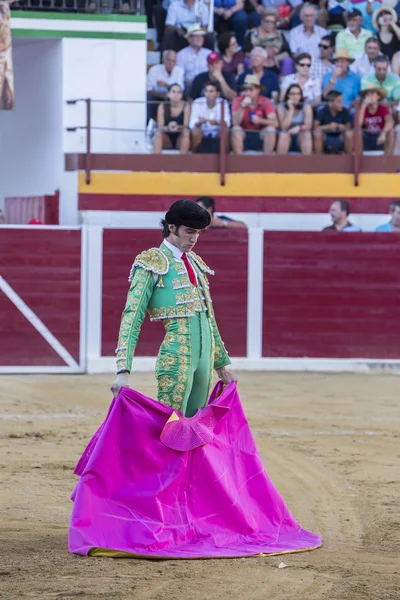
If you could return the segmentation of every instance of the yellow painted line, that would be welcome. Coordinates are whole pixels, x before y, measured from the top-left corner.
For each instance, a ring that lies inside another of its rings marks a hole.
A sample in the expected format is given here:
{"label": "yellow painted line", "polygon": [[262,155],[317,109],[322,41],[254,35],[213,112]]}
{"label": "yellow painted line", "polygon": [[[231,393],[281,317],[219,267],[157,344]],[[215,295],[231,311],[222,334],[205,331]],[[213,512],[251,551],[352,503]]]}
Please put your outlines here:
{"label": "yellow painted line", "polygon": [[226,196],[257,196],[266,197],[270,196],[319,197],[323,196],[336,197],[400,197],[400,174],[364,174],[360,176],[360,184],[357,188],[353,184],[353,176],[349,174],[304,174],[246,173],[226,174],[226,186],[220,186],[218,173],[179,173],[121,172],[117,173],[107,172],[94,172],[91,184],[86,185],[84,172],[79,174],[79,193],[96,194],[155,195]]}

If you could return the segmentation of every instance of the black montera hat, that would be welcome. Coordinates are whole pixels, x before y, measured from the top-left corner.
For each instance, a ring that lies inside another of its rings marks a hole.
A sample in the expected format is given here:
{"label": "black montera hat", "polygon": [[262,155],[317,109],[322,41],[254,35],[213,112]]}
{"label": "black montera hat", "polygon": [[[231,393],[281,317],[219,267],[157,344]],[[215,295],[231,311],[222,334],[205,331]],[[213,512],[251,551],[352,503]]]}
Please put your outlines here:
{"label": "black montera hat", "polygon": [[211,218],[208,212],[194,201],[181,199],[175,202],[168,211],[165,216],[165,220],[167,224],[172,224],[178,226],[178,227],[182,225],[194,229],[204,229],[210,225]]}

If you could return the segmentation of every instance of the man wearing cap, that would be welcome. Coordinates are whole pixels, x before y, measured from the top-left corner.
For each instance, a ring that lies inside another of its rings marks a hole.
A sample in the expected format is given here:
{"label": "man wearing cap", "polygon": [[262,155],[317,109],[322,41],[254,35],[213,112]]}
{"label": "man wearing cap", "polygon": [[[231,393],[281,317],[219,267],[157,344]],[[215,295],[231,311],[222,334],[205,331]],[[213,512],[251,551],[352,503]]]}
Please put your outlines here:
{"label": "man wearing cap", "polygon": [[362,28],[363,18],[361,13],[358,9],[354,9],[348,13],[347,28],[338,33],[336,39],[336,51],[346,49],[350,57],[353,58],[364,51],[366,41],[367,41],[371,34],[369,30]]}
{"label": "man wearing cap", "polygon": [[360,92],[361,99],[363,99],[359,115],[359,122],[362,133],[361,140],[361,149],[368,151],[384,150],[385,155],[390,155],[393,153],[394,141],[394,123],[393,118],[388,107],[380,103],[386,98],[387,93],[385,89],[371,85]]}
{"label": "man wearing cap", "polygon": [[324,77],[322,87],[323,93],[323,97],[326,98],[329,92],[333,90],[340,92],[343,98],[343,104],[347,109],[352,105],[358,96],[360,89],[361,81],[359,76],[351,71],[349,69],[350,64],[355,60],[349,56],[348,50],[344,49],[341,49],[336,51],[334,58],[330,61],[334,64],[334,68],[331,73],[327,73]]}
{"label": "man wearing cap", "polygon": [[226,368],[230,361],[216,325],[207,275],[214,274],[199,256],[192,251],[201,231],[210,225],[211,218],[206,210],[190,200],[179,200],[172,205],[162,221],[164,239],[160,247],[147,250],[138,255],[134,262],[129,279],[131,283],[122,317],[117,348],[117,378],[111,388],[115,398],[121,389],[127,386],[133,357],[141,326],[147,311],[152,321],[163,321],[166,334],[159,351],[156,366],[156,376],[158,384],[158,401],[190,417],[206,405],[211,387],[214,368],[220,380],[226,384],[236,379]]}
{"label": "man wearing cap", "polygon": [[[202,2],[197,3],[196,0],[174,0],[169,4],[165,25],[165,31],[163,40],[161,46],[161,51],[168,49],[172,49],[178,51],[187,46],[188,42],[187,35],[190,28],[196,25],[206,34],[209,17],[209,12],[206,3]],[[213,35],[209,34],[204,45],[213,49]]]}
{"label": "man wearing cap", "polygon": [[374,72],[363,77],[361,81],[361,89],[366,89],[372,86],[386,90],[386,96],[388,100],[399,99],[396,88],[399,88],[400,84],[400,77],[397,75],[389,71],[390,66],[389,59],[385,56],[381,55],[376,58],[374,62]]}
{"label": "man wearing cap", "polygon": [[233,100],[236,96],[236,80],[234,74],[230,72],[222,71],[223,63],[222,57],[217,52],[213,51],[208,55],[207,60],[208,67],[207,71],[199,74],[194,78],[189,95],[191,99],[195,100],[201,97],[204,93],[205,84],[209,81],[218,82],[221,89],[221,97],[227,100]]}
{"label": "man wearing cap", "polygon": [[232,119],[233,127],[231,132],[232,140],[232,148],[234,153],[240,154],[245,150],[263,150],[265,154],[272,154],[276,143],[276,136],[277,120],[274,108],[270,100],[260,94],[260,82],[256,76],[248,74],[245,78],[243,85],[243,94],[235,99],[232,104]]}
{"label": "man wearing cap", "polygon": [[205,31],[200,26],[195,24],[189,27],[186,35],[189,45],[181,50],[177,54],[177,65],[183,68],[186,85],[189,86],[197,75],[207,70],[207,57],[211,54],[211,50],[204,48]]}

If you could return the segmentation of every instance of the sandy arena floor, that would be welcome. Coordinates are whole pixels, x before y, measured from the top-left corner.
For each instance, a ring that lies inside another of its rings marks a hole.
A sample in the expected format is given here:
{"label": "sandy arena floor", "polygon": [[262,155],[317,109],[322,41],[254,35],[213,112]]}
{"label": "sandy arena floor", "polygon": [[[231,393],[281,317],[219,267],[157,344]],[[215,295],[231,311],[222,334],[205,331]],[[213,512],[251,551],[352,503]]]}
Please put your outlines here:
{"label": "sandy arena floor", "polygon": [[[241,373],[239,390],[268,473],[299,522],[324,537],[324,547],[312,552],[267,558],[159,562],[86,558],[70,555],[67,549],[67,530],[71,506],[69,496],[76,479],[72,471],[85,445],[104,417],[110,400],[108,388],[113,376],[0,376],[0,600],[40,599],[197,600],[320,600],[400,600],[400,516],[399,511],[400,481],[400,377],[385,376]],[[149,395],[155,395],[155,384],[151,375],[137,374],[133,386]],[[283,560],[289,568],[277,569]]]}

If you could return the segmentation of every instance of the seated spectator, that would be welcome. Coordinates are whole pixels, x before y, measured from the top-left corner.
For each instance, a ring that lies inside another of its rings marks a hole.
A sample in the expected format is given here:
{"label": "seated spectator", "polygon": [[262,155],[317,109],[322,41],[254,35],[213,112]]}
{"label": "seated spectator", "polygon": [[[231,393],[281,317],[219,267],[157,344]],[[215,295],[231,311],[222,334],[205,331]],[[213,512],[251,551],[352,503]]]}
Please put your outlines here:
{"label": "seated spectator", "polygon": [[393,153],[394,141],[394,123],[393,118],[388,107],[380,103],[385,99],[387,94],[385,89],[373,86],[373,84],[359,93],[363,100],[359,115],[359,122],[361,129],[361,148],[365,151],[384,151],[385,155],[390,155]]}
{"label": "seated spectator", "polygon": [[153,65],[149,70],[147,76],[147,84],[148,116],[148,120],[151,118],[156,119],[158,102],[167,100],[168,89],[173,83],[177,83],[183,90],[184,84],[184,70],[180,67],[176,66],[176,53],[172,50],[167,50],[163,52],[161,64]]}
{"label": "seated spectator", "polygon": [[307,155],[312,154],[312,139],[311,132],[313,120],[313,113],[310,105],[304,103],[303,93],[301,87],[297,84],[292,84],[286,91],[283,104],[279,104],[277,108],[278,123],[280,132],[278,137],[277,154],[286,154],[289,152],[300,152]]}
{"label": "seated spectator", "polygon": [[265,49],[267,55],[264,66],[274,71],[278,74],[285,75],[293,72],[293,61],[290,55],[290,49],[285,37],[277,28],[278,11],[271,7],[265,9],[261,14],[261,22],[259,26],[247,32],[243,46],[244,53],[250,53],[253,47],[261,47]]}
{"label": "seated spectator", "polygon": [[324,228],[323,231],[335,231],[356,232],[360,232],[361,230],[359,227],[351,223],[348,219],[350,212],[350,205],[348,201],[342,200],[335,200],[331,205],[329,212],[331,216],[333,223],[332,225]]}
{"label": "seated spectator", "polygon": [[[173,0],[169,5],[165,25],[165,31],[163,40],[161,46],[161,51],[168,49],[172,49],[178,51],[184,48],[188,45],[188,38],[189,28],[193,31],[194,26],[203,30],[205,37],[209,18],[209,12],[207,6],[204,2],[196,3],[196,0]],[[213,34],[209,34],[204,45],[212,49],[213,47]]]}
{"label": "seated spectator", "polygon": [[390,66],[389,59],[385,56],[381,55],[376,58],[374,62],[374,72],[363,77],[361,81],[361,89],[366,89],[371,87],[371,85],[382,88],[386,91],[386,96],[388,100],[396,99],[394,92],[399,85],[400,87],[400,77],[389,71]]}
{"label": "seated spectator", "polygon": [[278,27],[281,29],[289,29],[301,23],[298,15],[304,0],[249,0],[248,5],[253,9],[250,14],[250,20],[253,26],[258,26],[261,20],[260,16],[265,8],[275,8],[278,12]]}
{"label": "seated spectator", "polygon": [[345,29],[347,13],[349,9],[349,0],[320,0],[318,4],[319,6],[319,24],[331,31],[337,31]]}
{"label": "seated spectator", "polygon": [[338,50],[331,62],[334,64],[334,68],[332,72],[325,75],[323,81],[322,87],[323,93],[323,97],[326,98],[329,92],[333,90],[338,91],[342,94],[344,107],[348,108],[352,106],[359,94],[361,81],[359,76],[348,69],[350,65],[355,60],[350,57],[347,50]]}
{"label": "seated spectator", "polygon": [[248,16],[244,9],[244,0],[214,0],[214,30],[218,33],[222,33],[224,29],[232,29],[235,33],[239,45],[243,44],[245,33],[248,27]]}
{"label": "seated spectator", "polygon": [[374,12],[373,17],[373,23],[378,32],[377,36],[380,42],[381,52],[391,60],[396,52],[400,51],[400,28],[397,24],[397,15],[394,9],[388,6],[383,6]]}
{"label": "seated spectator", "polygon": [[333,69],[332,60],[335,47],[335,41],[333,35],[325,35],[321,40],[319,44],[320,56],[312,59],[310,74],[310,78],[311,77],[318,80],[322,83],[323,78],[327,73],[331,73]]}
{"label": "seated spectator", "polygon": [[[217,81],[207,81],[204,87],[204,96],[193,101],[191,108],[189,127],[191,131],[192,143],[192,148],[193,152],[209,153],[219,153],[219,148],[220,126],[222,117],[221,110],[222,103],[224,103],[224,120],[228,129],[231,124],[231,120],[228,102],[220,98],[221,87]],[[227,131],[226,137],[227,151],[229,142],[229,135]]]}
{"label": "seated spectator", "polygon": [[236,77],[244,71],[244,64],[245,58],[244,54],[240,49],[236,37],[232,32],[223,32],[218,39],[218,47],[222,60],[223,64],[222,68],[223,72],[227,72],[231,73]]}
{"label": "seated spectator", "polygon": [[395,232],[400,233],[400,201],[395,201],[391,203],[390,208],[391,219],[388,223],[378,226],[375,231],[378,232]]}
{"label": "seated spectator", "polygon": [[269,99],[261,95],[260,90],[260,82],[256,75],[248,74],[245,78],[243,85],[243,95],[235,98],[232,104],[232,148],[234,153],[240,154],[245,150],[263,150],[265,154],[271,154],[275,146],[277,121],[273,105]]}
{"label": "seated spectator", "polygon": [[373,74],[375,71],[375,59],[379,56],[383,56],[380,50],[380,45],[379,41],[377,37],[371,36],[366,42],[365,47],[365,51],[360,54],[356,55],[355,60],[350,67],[351,71],[357,73],[361,78],[369,74]]}
{"label": "seated spectator", "polygon": [[328,33],[326,29],[315,24],[317,14],[316,7],[312,4],[308,3],[304,3],[300,11],[300,17],[302,24],[295,27],[290,31],[289,38],[289,44],[292,54],[297,55],[301,53],[306,53],[310,54],[312,58],[318,58],[319,54],[319,44],[322,38]]}
{"label": "seated spectator", "polygon": [[208,228],[247,228],[247,226],[244,222],[235,220],[224,215],[215,216],[215,200],[210,197],[199,197],[194,201],[198,204],[203,208],[209,213],[211,218],[211,222]]}
{"label": "seated spectator", "polygon": [[373,14],[381,5],[381,0],[349,0],[350,10],[356,9],[360,11],[362,15],[363,19],[363,28],[369,30],[372,34],[376,35],[377,31],[373,24],[372,19]]}
{"label": "seated spectator", "polygon": [[205,32],[197,25],[188,27],[187,38],[189,42],[189,46],[179,51],[177,55],[177,65],[183,68],[184,71],[185,85],[190,86],[195,77],[208,69],[207,58],[212,51],[203,47],[204,42]]}
{"label": "seated spectator", "polygon": [[314,147],[316,155],[324,152],[328,154],[338,154],[344,151],[347,154],[352,154],[353,144],[352,120],[349,109],[343,107],[343,102],[342,93],[332,90],[327,94],[327,104],[320,107],[316,112],[314,123]]}
{"label": "seated spectator", "polygon": [[317,106],[321,100],[321,80],[315,79],[310,76],[311,62],[311,56],[307,53],[302,53],[296,56],[295,63],[296,73],[292,75],[288,75],[282,79],[281,86],[280,99],[282,101],[289,86],[293,84],[298,84],[301,88],[303,92],[304,101]]}
{"label": "seated spectator", "polygon": [[362,53],[364,50],[366,42],[370,37],[371,33],[369,30],[361,28],[363,20],[361,12],[354,8],[348,15],[347,24],[347,28],[337,34],[336,41],[336,52],[340,50],[347,50],[349,56],[353,58],[358,54]]}
{"label": "seated spectator", "polygon": [[190,141],[188,128],[190,112],[190,106],[183,102],[183,88],[178,84],[172,84],[168,89],[167,96],[168,102],[159,103],[157,113],[157,128],[154,139],[154,153],[159,153],[164,149],[179,149],[180,153],[187,153],[189,149]]}
{"label": "seated spectator", "polygon": [[218,53],[214,51],[207,56],[208,70],[197,75],[193,81],[189,95],[191,99],[196,99],[203,95],[205,83],[209,81],[216,81],[219,83],[221,90],[221,97],[232,101],[236,96],[236,81],[234,75],[231,73],[222,71],[223,62]]}
{"label": "seated spectator", "polygon": [[238,77],[237,84],[238,89],[242,88],[246,77],[251,74],[256,76],[260,82],[262,95],[263,95],[269,98],[277,99],[279,92],[279,79],[276,73],[263,66],[267,56],[266,51],[260,47],[254,47],[250,54],[250,67]]}

